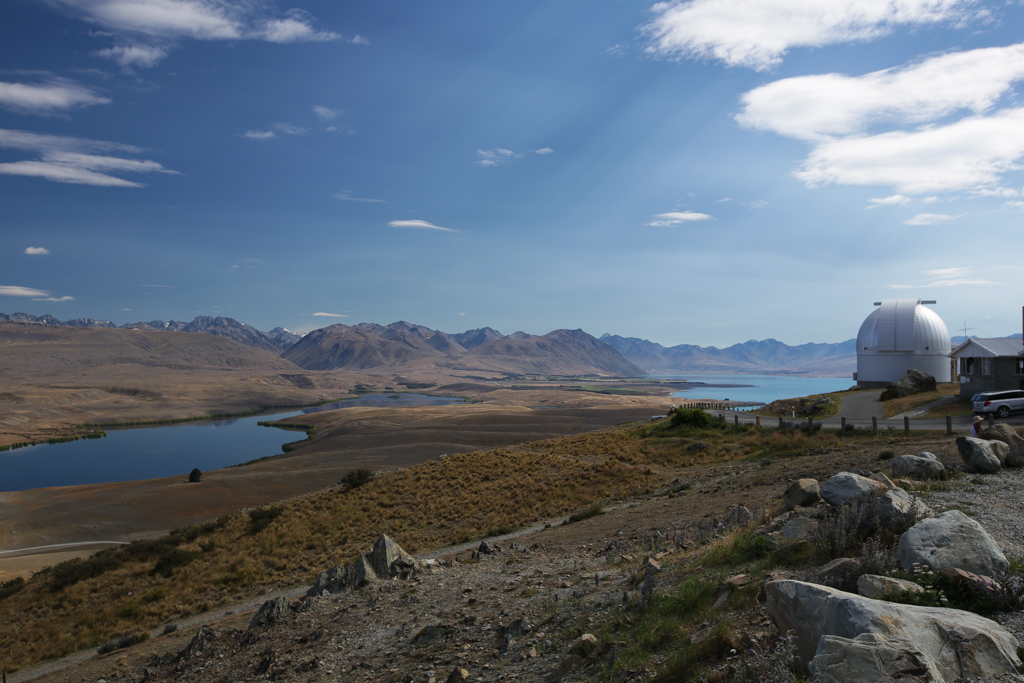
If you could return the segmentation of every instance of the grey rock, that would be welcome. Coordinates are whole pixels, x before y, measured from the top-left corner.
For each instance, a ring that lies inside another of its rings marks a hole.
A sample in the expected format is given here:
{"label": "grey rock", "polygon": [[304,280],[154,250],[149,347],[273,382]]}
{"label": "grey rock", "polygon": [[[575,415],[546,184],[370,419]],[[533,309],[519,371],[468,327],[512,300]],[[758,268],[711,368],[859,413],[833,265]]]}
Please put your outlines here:
{"label": "grey rock", "polygon": [[937,461],[939,459],[933,453],[927,452],[923,452],[919,454],[918,453],[918,457],[926,458]]}
{"label": "grey rock", "polygon": [[876,502],[874,510],[875,516],[881,520],[886,520],[893,515],[906,516],[913,512],[919,517],[931,514],[931,509],[916,496],[912,496],[901,489],[893,489],[888,491]]}
{"label": "grey rock", "polygon": [[817,520],[811,519],[804,517],[795,517],[787,522],[777,534],[778,539],[784,542],[789,542],[801,539],[810,539],[819,524]]}
{"label": "grey rock", "polygon": [[696,442],[687,446],[687,452],[694,452],[707,450],[709,447],[706,443],[700,442]]}
{"label": "grey rock", "polygon": [[951,683],[963,677],[992,676],[1007,672],[1016,673],[1020,664],[1017,654],[1018,641],[999,624],[972,613],[951,609],[901,605],[867,598],[835,589],[799,581],[783,580],[768,582],[765,586],[768,611],[781,633],[794,632],[799,659],[805,667],[814,659],[823,636],[835,636],[852,640],[865,633],[910,642],[936,683]]}
{"label": "grey rock", "polygon": [[863,633],[852,639],[829,635],[822,636],[818,644],[815,657],[810,661],[809,668],[817,683],[931,683],[942,679],[927,656],[907,640],[889,637],[881,634]]}
{"label": "grey rock", "polygon": [[996,543],[981,525],[958,510],[950,510],[919,522],[901,536],[899,543],[899,560],[902,567],[909,571],[915,563],[937,570],[953,568],[987,576],[992,576],[1008,568],[1008,562]]}
{"label": "grey rock", "polygon": [[197,633],[183,651],[181,651],[175,659],[175,663],[188,660],[203,654],[208,651],[213,641],[219,635],[207,625],[202,625]]}
{"label": "grey rock", "polygon": [[821,497],[831,505],[838,506],[848,503],[854,503],[874,500],[884,494],[887,489],[885,485],[863,476],[849,472],[840,472],[829,479],[820,490]]}
{"label": "grey rock", "polygon": [[449,638],[454,632],[453,627],[442,624],[430,624],[421,628],[412,639],[413,644],[423,644]]}
{"label": "grey rock", "polygon": [[337,566],[321,572],[313,586],[306,593],[307,598],[319,596],[325,592],[335,594],[350,588],[357,588],[379,578],[366,555],[360,555],[354,562],[343,567]]}
{"label": "grey rock", "polygon": [[527,619],[525,617],[516,620],[509,624],[505,629],[505,635],[515,638],[522,638],[529,634],[533,630]]}
{"label": "grey rock", "polygon": [[879,400],[883,401],[915,394],[938,390],[935,377],[915,369],[910,369],[898,380],[888,383],[884,392],[880,395]]}
{"label": "grey rock", "polygon": [[860,595],[867,598],[883,600],[887,596],[902,593],[924,593],[924,588],[914,582],[878,575],[864,574],[857,578],[857,588]]}
{"label": "grey rock", "polygon": [[891,464],[893,475],[898,478],[905,478],[917,480],[937,479],[945,469],[944,465],[933,458],[911,455],[902,455],[893,459]]}
{"label": "grey rock", "polygon": [[481,555],[489,555],[494,554],[498,551],[490,544],[486,541],[482,541],[477,551]]}
{"label": "grey rock", "polygon": [[405,551],[389,536],[382,534],[377,540],[367,556],[368,560],[376,575],[381,578],[397,578],[409,574],[416,565],[415,559]]}
{"label": "grey rock", "polygon": [[956,443],[959,453],[970,471],[977,473],[995,473],[1001,469],[1001,462],[990,445],[991,442],[981,439],[961,436],[956,439]]}
{"label": "grey rock", "polygon": [[784,502],[787,510],[800,506],[806,506],[821,500],[820,489],[817,479],[805,478],[793,482],[786,491],[783,496]]}
{"label": "grey rock", "polygon": [[884,485],[889,489],[900,488],[887,476],[881,472],[873,472],[868,478],[878,482]]}
{"label": "grey rock", "polygon": [[1018,435],[1015,429],[1011,426],[1004,423],[1000,423],[986,429],[979,434],[980,438],[990,441],[997,441],[1006,444],[1017,457],[1011,457],[1010,463],[1003,463],[1013,467],[1017,467],[1022,466],[1017,462],[1020,456],[1024,454],[1024,438]]}
{"label": "grey rock", "polygon": [[277,597],[277,598],[264,602],[251,621],[248,628],[252,630],[256,628],[269,626],[279,622],[285,617],[291,613],[291,609],[287,599],[282,596]]}
{"label": "grey rock", "polygon": [[987,443],[998,459],[1001,466],[1005,467],[1010,456],[1012,448],[1002,441],[992,440]]}
{"label": "grey rock", "polygon": [[837,558],[820,567],[817,571],[817,575],[818,581],[824,584],[829,585],[846,582],[859,574],[861,570],[861,566],[859,562],[851,558]]}

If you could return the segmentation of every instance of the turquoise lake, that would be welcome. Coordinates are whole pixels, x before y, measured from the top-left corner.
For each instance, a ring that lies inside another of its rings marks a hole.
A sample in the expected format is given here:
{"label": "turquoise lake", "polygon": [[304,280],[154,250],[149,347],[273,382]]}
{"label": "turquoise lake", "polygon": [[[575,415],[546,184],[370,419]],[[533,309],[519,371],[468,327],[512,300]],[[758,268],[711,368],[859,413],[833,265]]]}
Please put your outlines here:
{"label": "turquoise lake", "polygon": [[672,393],[673,397],[692,399],[702,399],[744,401],[766,403],[782,399],[793,398],[848,389],[855,384],[851,378],[819,377],[796,377],[771,375],[702,374],[698,375],[652,375],[652,377],[667,379],[682,379],[714,385],[733,385],[729,386],[696,386],[689,390]]}

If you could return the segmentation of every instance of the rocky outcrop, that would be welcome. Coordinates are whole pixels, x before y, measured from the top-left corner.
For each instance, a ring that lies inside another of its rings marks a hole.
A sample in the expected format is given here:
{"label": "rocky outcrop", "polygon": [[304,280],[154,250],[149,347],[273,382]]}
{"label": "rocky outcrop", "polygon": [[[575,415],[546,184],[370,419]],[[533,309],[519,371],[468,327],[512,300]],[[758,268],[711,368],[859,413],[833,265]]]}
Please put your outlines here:
{"label": "rocky outcrop", "polygon": [[913,513],[919,517],[931,514],[931,509],[918,498],[909,494],[901,489],[893,489],[886,492],[877,502],[874,509],[875,517],[881,520],[888,520],[891,516],[905,517]]}
{"label": "rocky outcrop", "polygon": [[872,599],[885,599],[889,596],[901,593],[924,593],[924,588],[914,582],[879,575],[863,574],[857,578],[857,590],[861,596]]}
{"label": "rocky outcrop", "polygon": [[[935,683],[952,683],[960,678],[988,676],[1018,672],[1017,640],[999,624],[975,614],[959,610],[903,605],[874,600],[835,589],[794,580],[767,582],[765,589],[769,613],[781,633],[794,632],[798,657],[805,668],[809,665],[818,673],[844,659],[835,655],[846,652],[848,660],[869,663],[873,658],[884,668],[891,662],[899,662],[900,656],[878,650],[879,646],[912,653],[921,666],[909,672],[919,676],[929,675]],[[839,637],[853,642],[861,635],[869,636],[857,642],[867,650],[850,652],[851,644],[827,639]],[[844,682],[886,680],[881,676],[853,677],[852,671]],[[892,644],[892,639],[913,645]],[[826,656],[815,662],[818,653]]]}
{"label": "rocky outcrop", "polygon": [[897,683],[931,683],[942,680],[941,674],[935,670],[928,657],[909,641],[880,634],[863,633],[852,639],[827,635],[821,638],[814,658],[808,666],[817,683]]}
{"label": "rocky outcrop", "polygon": [[847,503],[857,503],[873,500],[880,497],[886,492],[887,488],[884,484],[860,475],[848,472],[840,472],[830,478],[820,490],[821,497],[828,503],[837,507]]}
{"label": "rocky outcrop", "polygon": [[898,380],[888,383],[884,392],[880,395],[879,400],[883,401],[902,397],[914,394],[935,391],[937,390],[936,381],[934,377],[915,369],[910,369]]}
{"label": "rocky outcrop", "polygon": [[260,608],[254,616],[249,625],[250,630],[262,627],[270,626],[278,622],[291,613],[291,609],[287,599],[283,595],[274,599],[266,601]]}
{"label": "rocky outcrop", "polygon": [[382,534],[371,549],[360,555],[356,561],[344,567],[337,566],[321,572],[313,586],[306,593],[307,598],[315,597],[325,593],[334,594],[350,588],[357,588],[376,580],[406,579],[410,577],[419,564],[392,539],[386,535]]}
{"label": "rocky outcrop", "polygon": [[902,567],[909,571],[915,563],[937,570],[953,568],[987,576],[992,576],[1008,568],[1008,562],[996,543],[981,525],[958,510],[950,510],[919,522],[901,536],[899,543],[899,560]]}
{"label": "rocky outcrop", "polygon": [[908,455],[899,456],[893,459],[891,464],[893,475],[897,478],[906,478],[917,480],[939,479],[946,467],[933,457],[929,458],[922,455]]}
{"label": "rocky outcrop", "polygon": [[783,495],[783,498],[787,511],[799,506],[808,506],[820,500],[820,488],[817,480],[809,478],[804,478],[793,482]]}
{"label": "rocky outcrop", "polygon": [[976,473],[996,473],[1001,469],[1002,465],[991,444],[1000,442],[990,442],[983,439],[961,436],[956,439],[957,448],[969,471]]}

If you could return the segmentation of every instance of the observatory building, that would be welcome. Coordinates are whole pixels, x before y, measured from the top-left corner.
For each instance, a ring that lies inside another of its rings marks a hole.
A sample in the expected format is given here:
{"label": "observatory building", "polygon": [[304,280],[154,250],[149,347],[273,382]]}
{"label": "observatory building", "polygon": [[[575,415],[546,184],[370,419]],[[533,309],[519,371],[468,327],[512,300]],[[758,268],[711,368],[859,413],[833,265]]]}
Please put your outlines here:
{"label": "observatory building", "polygon": [[951,382],[951,365],[947,356],[951,350],[951,338],[947,327],[940,316],[926,306],[937,302],[911,298],[903,298],[875,302],[877,308],[863,321],[857,336],[857,371],[853,377],[861,387],[883,386],[887,383],[899,379],[910,369],[915,369],[933,376],[939,382]]}

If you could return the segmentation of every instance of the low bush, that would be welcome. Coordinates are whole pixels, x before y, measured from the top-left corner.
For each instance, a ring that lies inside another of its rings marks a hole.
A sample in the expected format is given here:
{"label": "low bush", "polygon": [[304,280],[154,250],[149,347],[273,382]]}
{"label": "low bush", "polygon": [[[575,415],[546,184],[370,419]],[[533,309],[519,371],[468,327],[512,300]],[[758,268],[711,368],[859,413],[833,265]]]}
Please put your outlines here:
{"label": "low bush", "polygon": [[271,522],[283,513],[283,508],[275,506],[269,506],[255,509],[248,512],[249,522],[249,533],[256,534],[269,526]]}
{"label": "low bush", "polygon": [[339,482],[340,485],[345,485],[350,489],[354,489],[369,483],[375,478],[375,473],[371,470],[363,468],[359,468],[346,473]]}
{"label": "low bush", "polygon": [[97,653],[102,655],[118,649],[126,648],[148,640],[150,636],[148,632],[143,631],[124,635],[116,639],[106,642],[97,649]]}
{"label": "low bush", "polygon": [[25,580],[21,577],[17,577],[15,578],[0,584],[0,601],[15,594],[24,588]]}
{"label": "low bush", "polygon": [[602,506],[598,504],[595,504],[587,508],[571,515],[569,517],[563,524],[570,524],[582,521],[605,513]]}
{"label": "low bush", "polygon": [[160,575],[166,578],[170,577],[173,572],[176,568],[187,566],[201,554],[200,552],[175,549],[165,554],[160,556],[155,565],[151,573]]}

